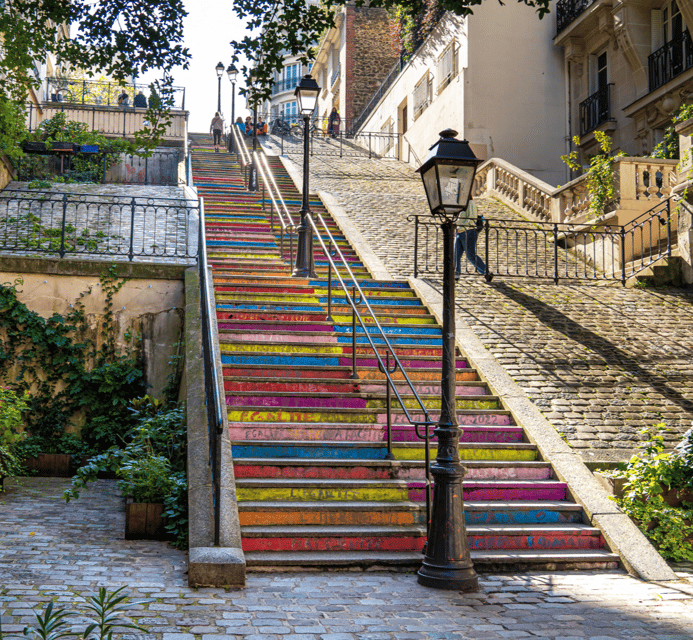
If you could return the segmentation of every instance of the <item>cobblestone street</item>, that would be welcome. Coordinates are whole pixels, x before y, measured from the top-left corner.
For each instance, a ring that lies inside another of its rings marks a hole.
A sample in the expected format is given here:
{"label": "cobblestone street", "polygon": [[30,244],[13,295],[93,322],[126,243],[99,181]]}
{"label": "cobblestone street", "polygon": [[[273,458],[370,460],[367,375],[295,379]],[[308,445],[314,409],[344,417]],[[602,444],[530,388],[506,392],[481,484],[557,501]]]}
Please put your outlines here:
{"label": "cobblestone street", "polygon": [[149,634],[124,634],[132,640],[381,640],[441,640],[543,638],[562,640],[682,640],[691,638],[693,607],[690,582],[667,585],[646,584],[617,571],[605,573],[566,573],[480,576],[481,592],[468,595],[419,587],[414,575],[382,572],[266,574],[250,574],[245,590],[188,589],[186,575],[186,554],[170,548],[166,543],[123,540],[124,506],[113,481],[100,480],[78,500],[66,505],[60,494],[70,480],[51,478],[22,478],[5,481],[8,492],[0,494],[0,610],[5,637],[21,635],[23,627],[34,622],[31,609],[42,608],[51,597],[64,606],[78,608],[83,599],[102,585],[114,589],[126,584],[132,600],[127,609],[131,619],[149,630]]}
{"label": "cobblestone street", "polygon": [[[673,430],[668,439],[672,446],[693,421],[693,295],[681,289],[625,289],[619,284],[561,282],[558,286],[547,280],[497,277],[488,285],[479,275],[462,276],[457,286],[457,311],[556,428],[588,461],[627,460],[641,439],[640,429],[664,421]],[[311,160],[311,190],[325,190],[334,196],[396,279],[413,275],[413,224],[406,221],[407,215],[428,213],[420,178],[413,170],[399,161],[316,155]],[[514,212],[494,199],[482,198],[476,201],[485,218],[518,218]],[[300,156],[291,155],[298,168]],[[440,287],[439,276],[430,279]]]}

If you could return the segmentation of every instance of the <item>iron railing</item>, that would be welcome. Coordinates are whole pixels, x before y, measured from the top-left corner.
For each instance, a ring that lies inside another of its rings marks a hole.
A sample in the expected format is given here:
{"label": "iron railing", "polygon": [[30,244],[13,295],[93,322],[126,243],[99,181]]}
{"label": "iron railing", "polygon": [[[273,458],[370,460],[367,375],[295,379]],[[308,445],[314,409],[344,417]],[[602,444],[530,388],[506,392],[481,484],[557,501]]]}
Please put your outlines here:
{"label": "iron railing", "polygon": [[685,71],[693,67],[693,42],[687,29],[680,35],[667,43],[648,57],[649,81],[649,92],[653,91]]}
{"label": "iron railing", "polygon": [[611,90],[614,83],[610,83],[600,89],[585,100],[579,104],[580,130],[580,135],[583,136],[592,131],[600,125],[612,119],[611,112]]}
{"label": "iron railing", "polygon": [[[336,304],[350,307],[352,318],[352,379],[358,379],[356,363],[358,337],[365,340],[372,350],[378,362],[378,366],[386,380],[387,441],[386,459],[395,459],[392,450],[392,397],[393,393],[406,418],[415,428],[417,435],[425,440],[426,491],[427,527],[430,521],[430,439],[429,428],[435,424],[431,419],[428,411],[402,365],[389,339],[349,265],[347,260],[321,214],[317,214],[317,223],[309,212],[305,217],[312,229],[314,238],[319,244],[328,262],[328,294],[326,320],[332,320],[333,298],[333,275],[337,281],[344,298],[337,300]],[[267,162],[256,157],[255,161],[259,168],[259,172],[270,196],[272,206],[276,208],[280,225],[284,233],[290,237],[296,232],[296,227],[280,193]],[[400,388],[406,389],[413,397],[413,402],[423,419],[415,419],[401,395]],[[399,371],[402,377],[396,383],[393,377]],[[425,427],[425,435],[420,435],[418,427]],[[290,257],[293,269],[293,250]],[[358,309],[365,306],[363,315]],[[345,273],[345,277],[340,273],[340,269]]]}
{"label": "iron railing", "polygon": [[[336,133],[331,134],[315,127],[311,123],[309,152],[311,156],[325,156],[383,158],[399,158],[403,134],[375,132],[360,132],[353,137],[348,130],[341,129]],[[282,156],[286,153],[303,153],[303,125],[297,125],[293,131],[277,131],[272,133],[279,141]]]}
{"label": "iron railing", "polygon": [[[552,279],[556,284],[562,279],[619,281],[624,285],[628,279],[665,257],[671,256],[672,242],[677,230],[676,218],[669,198],[625,225],[598,226],[588,223],[579,225],[504,219],[483,220],[475,253],[484,261],[487,272],[502,276]],[[413,264],[414,278],[423,275],[442,275],[443,239],[439,224],[428,216],[413,215],[406,219],[414,224],[414,249]],[[462,255],[461,265],[463,274],[477,274],[474,266]]]}
{"label": "iron railing", "polygon": [[341,73],[341,63],[338,63],[334,70],[333,71],[330,82],[330,87],[334,87],[334,86],[336,82],[339,78]]}
{"label": "iron railing", "polygon": [[[85,105],[120,106],[118,102],[119,97],[124,93],[128,95],[129,107],[134,107],[134,101],[137,94],[141,90],[149,106],[151,102],[157,107],[158,96],[150,94],[150,86],[145,84],[126,84],[114,82],[104,82],[48,77],[46,81],[46,102],[61,102]],[[171,101],[170,108],[185,110],[185,87],[172,87]]]}
{"label": "iron railing", "polygon": [[71,193],[34,192],[6,190],[0,192],[0,251],[26,254],[53,254],[63,258],[67,256],[80,256],[136,259],[145,258],[165,261],[192,258],[197,255],[197,248],[191,240],[191,217],[198,208],[185,199],[176,199]]}
{"label": "iron railing", "polygon": [[288,91],[293,91],[297,87],[300,82],[301,78],[299,77],[293,77],[277,81],[273,84],[272,91],[272,95]]}
{"label": "iron railing", "polygon": [[213,296],[213,288],[209,279],[209,268],[207,259],[204,211],[204,201],[200,199],[199,211],[200,215],[198,240],[199,244],[198,261],[199,277],[201,292],[201,326],[204,376],[211,478],[214,510],[214,546],[220,546],[221,482],[222,456],[221,438],[224,426],[223,413],[224,402],[222,403],[220,388],[222,377],[219,369],[220,355],[214,329],[213,319],[216,313],[216,307]]}
{"label": "iron railing", "polygon": [[556,5],[557,21],[557,33],[559,33],[582,14],[595,0],[559,0]]}

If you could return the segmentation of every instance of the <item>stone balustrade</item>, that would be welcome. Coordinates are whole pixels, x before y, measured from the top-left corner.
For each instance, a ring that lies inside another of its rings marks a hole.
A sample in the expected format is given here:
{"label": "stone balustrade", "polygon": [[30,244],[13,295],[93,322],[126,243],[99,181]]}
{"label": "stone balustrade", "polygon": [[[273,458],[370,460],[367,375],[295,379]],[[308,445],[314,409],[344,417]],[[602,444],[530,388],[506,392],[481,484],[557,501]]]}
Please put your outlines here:
{"label": "stone balustrade", "polygon": [[[532,219],[545,222],[581,223],[589,220],[590,208],[590,198],[587,188],[585,174],[560,187],[554,187],[501,159],[493,158],[481,164],[477,172],[473,192],[476,196],[484,194],[495,197]],[[641,213],[670,197],[677,182],[677,161],[651,158],[619,157],[614,160],[614,184],[616,195],[613,210],[624,210]],[[626,220],[618,222],[624,224]]]}

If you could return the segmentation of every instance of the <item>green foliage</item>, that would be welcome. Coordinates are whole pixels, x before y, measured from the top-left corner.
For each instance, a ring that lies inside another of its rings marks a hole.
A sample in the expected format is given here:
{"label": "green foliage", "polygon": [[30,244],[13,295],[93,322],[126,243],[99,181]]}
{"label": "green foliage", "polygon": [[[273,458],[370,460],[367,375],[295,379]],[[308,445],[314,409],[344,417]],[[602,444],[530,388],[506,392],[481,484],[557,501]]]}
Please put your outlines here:
{"label": "green foliage", "polygon": [[23,414],[27,409],[28,393],[18,394],[9,387],[0,387],[0,446],[6,447],[10,447],[22,439]]}
{"label": "green foliage", "polygon": [[417,14],[411,13],[415,8],[411,6],[397,6],[389,11],[391,23],[391,33],[393,50],[405,60],[408,60],[418,47],[422,43],[435,27],[445,13],[438,0],[423,0],[421,8]]}
{"label": "green foliage", "polygon": [[4,94],[0,94],[0,151],[13,160],[23,154],[20,145],[21,140],[25,138],[27,130],[25,122],[25,116],[22,105],[12,100]]}
{"label": "green foliage", "polygon": [[672,118],[672,124],[666,128],[663,141],[654,147],[651,157],[666,159],[678,159],[680,154],[679,143],[679,136],[675,131],[675,125],[683,122],[693,117],[693,104],[683,104]]}
{"label": "green foliage", "polygon": [[115,472],[119,479],[118,486],[124,495],[132,496],[135,502],[164,503],[164,524],[176,547],[187,548],[188,534],[186,460],[187,456],[187,441],[184,408],[175,404],[169,405],[148,395],[131,403],[136,423],[125,439],[126,443],[123,447],[113,446],[106,452],[89,460],[87,464],[78,469],[72,480],[72,487],[64,492],[65,501],[78,498],[82,489],[98,478],[100,472]]}
{"label": "green foliage", "polygon": [[112,300],[124,284],[112,267],[100,279],[105,298],[105,307],[101,330],[101,345],[89,337],[89,330],[81,298],[91,292],[85,292],[66,315],[55,314],[46,320],[17,299],[17,287],[23,283],[20,279],[0,286],[0,377],[7,379],[10,387],[18,394],[27,394],[26,429],[31,436],[18,451],[29,452],[28,446],[41,447],[45,453],[65,446],[72,452],[84,453],[65,432],[67,425],[81,417],[84,421],[82,432],[84,442],[95,452],[123,442],[123,437],[132,426],[132,415],[127,409],[129,399],[143,395],[145,382],[141,364],[135,352],[118,354],[115,341],[116,331]]}
{"label": "green foliage", "polygon": [[22,475],[23,469],[21,464],[17,456],[5,446],[0,445],[0,480],[3,478],[18,475]]}
{"label": "green foliage", "polygon": [[115,629],[132,629],[138,631],[147,632],[146,628],[132,623],[122,614],[127,608],[124,603],[129,598],[124,592],[125,586],[110,593],[106,588],[100,587],[97,595],[88,596],[86,607],[93,614],[87,621],[83,631],[79,633],[71,629],[79,613],[62,608],[54,608],[54,601],[50,601],[42,613],[34,613],[36,620],[36,626],[25,626],[23,633],[25,637],[31,637],[37,640],[58,640],[65,637],[74,637],[78,635],[85,640],[112,640]]}
{"label": "green foliage", "polygon": [[[610,208],[614,206],[615,191],[614,186],[614,171],[613,167],[616,157],[626,156],[622,151],[615,156],[611,156],[611,139],[607,133],[595,130],[594,134],[602,152],[590,158],[590,166],[586,175],[586,182],[587,190],[590,196],[590,212],[588,219],[592,220],[601,217]],[[578,160],[578,152],[574,150],[560,158],[571,169],[575,171],[582,171],[583,169]],[[580,147],[580,138],[574,135],[573,142],[576,146]]]}
{"label": "green foliage", "polygon": [[662,495],[665,489],[674,489],[679,492],[693,490],[693,428],[685,435],[682,443],[671,454],[664,451],[664,435],[667,430],[664,424],[657,424],[640,432],[646,436],[646,440],[640,445],[641,453],[632,457],[624,470],[617,470],[607,474],[613,477],[626,479],[622,498],[614,498],[619,506],[638,526],[653,543],[664,557],[676,561],[693,561],[693,546],[687,539],[693,536],[693,503],[683,501],[680,506],[669,506]]}
{"label": "green foliage", "polygon": [[[49,146],[54,142],[71,142],[78,145],[97,145],[100,152],[97,157],[85,156],[78,154],[74,156],[71,162],[72,169],[75,175],[89,178],[91,182],[102,182],[104,166],[109,167],[117,161],[121,153],[137,155],[138,151],[135,145],[125,139],[109,139],[100,133],[90,130],[86,123],[69,120],[64,112],[58,112],[52,118],[44,120],[35,131],[28,135],[21,141],[44,142]],[[26,167],[27,171],[31,171],[31,167]]]}
{"label": "green foliage", "polygon": [[[344,0],[326,0],[321,3],[310,3],[306,0],[290,0],[280,3],[270,0],[234,0],[233,9],[238,18],[245,22],[245,36],[241,39],[232,41],[233,63],[239,63],[242,57],[249,63],[241,68],[246,80],[246,87],[252,87],[252,97],[258,101],[270,99],[274,80],[274,73],[282,70],[286,53],[297,57],[305,65],[309,65],[315,53],[308,48],[307,43],[316,43],[324,32],[335,25],[335,16],[348,2]],[[409,16],[418,16],[425,8],[425,0],[369,0],[368,7],[380,7],[392,12],[401,9],[402,13]],[[471,15],[474,7],[482,4],[486,0],[439,0],[441,10],[449,10],[459,15]],[[517,0],[521,4],[535,8],[540,19],[549,12],[550,0]],[[365,0],[356,0],[356,6],[360,7],[366,4]],[[248,95],[248,89],[240,89],[244,95]]]}

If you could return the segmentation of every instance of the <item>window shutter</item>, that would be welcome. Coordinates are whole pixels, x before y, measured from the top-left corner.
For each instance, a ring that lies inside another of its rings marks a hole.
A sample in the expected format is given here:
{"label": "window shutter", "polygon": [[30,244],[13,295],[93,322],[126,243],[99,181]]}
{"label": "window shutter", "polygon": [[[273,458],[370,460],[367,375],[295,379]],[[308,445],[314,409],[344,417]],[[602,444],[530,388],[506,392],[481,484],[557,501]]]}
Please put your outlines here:
{"label": "window shutter", "polygon": [[665,44],[664,40],[663,25],[663,11],[660,9],[653,10],[651,12],[651,52],[654,52],[661,48]]}

